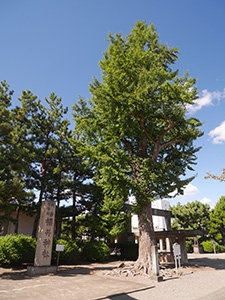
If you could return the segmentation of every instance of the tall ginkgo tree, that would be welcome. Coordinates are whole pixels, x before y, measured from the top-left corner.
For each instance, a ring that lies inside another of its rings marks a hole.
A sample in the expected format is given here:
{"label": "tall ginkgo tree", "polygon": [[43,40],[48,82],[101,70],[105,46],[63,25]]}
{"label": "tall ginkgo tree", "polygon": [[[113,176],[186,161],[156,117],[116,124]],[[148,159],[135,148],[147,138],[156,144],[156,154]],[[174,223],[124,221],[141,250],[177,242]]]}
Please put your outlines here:
{"label": "tall ginkgo tree", "polygon": [[176,189],[181,194],[184,187],[194,178],[185,179],[187,168],[193,170],[191,166],[195,163],[196,153],[199,149],[192,144],[202,134],[198,127],[202,124],[196,119],[187,117],[186,113],[189,105],[192,105],[197,97],[196,80],[189,77],[187,73],[182,77],[178,77],[178,71],[172,68],[177,59],[178,52],[177,48],[171,48],[161,43],[153,25],[148,26],[143,22],[138,21],[129,35],[124,37],[120,34],[109,35],[109,46],[99,64],[102,71],[100,80],[95,78],[90,86],[92,97],[87,103],[82,99],[74,107],[74,117],[76,124],[76,129],[80,137],[80,151],[87,163],[93,166],[98,184],[102,186],[107,201],[120,200],[126,202],[129,192],[137,198],[133,208],[138,217],[139,225],[139,256],[135,266],[142,268],[151,275],[153,268],[153,249],[155,245],[155,239],[152,215],[152,201],[158,198],[168,197],[170,193]]}

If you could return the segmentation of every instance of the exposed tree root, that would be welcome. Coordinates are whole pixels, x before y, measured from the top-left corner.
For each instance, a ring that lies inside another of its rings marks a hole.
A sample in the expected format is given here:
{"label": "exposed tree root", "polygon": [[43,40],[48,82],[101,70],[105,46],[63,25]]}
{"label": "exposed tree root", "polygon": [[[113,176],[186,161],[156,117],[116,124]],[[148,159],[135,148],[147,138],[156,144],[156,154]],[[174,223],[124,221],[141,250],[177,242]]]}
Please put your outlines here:
{"label": "exposed tree root", "polygon": [[[107,276],[122,277],[127,277],[144,276],[150,278],[151,274],[152,275],[149,271],[149,268],[147,268],[144,265],[137,262],[133,262],[127,261],[129,262],[124,262],[119,265],[118,267],[107,272],[103,272],[103,274]],[[173,267],[161,266],[160,264],[159,269],[159,275],[164,277],[164,279],[174,277],[181,276],[184,272],[189,271],[189,273],[193,273],[193,270],[189,270],[186,268],[181,268],[177,270]]]}
{"label": "exposed tree root", "polygon": [[116,268],[108,272],[105,272],[104,275],[114,276],[123,277],[128,277],[143,276],[150,277],[151,273],[148,271],[151,270],[142,264],[136,262],[132,262],[128,261],[129,262],[124,262],[122,263]]}
{"label": "exposed tree root", "polygon": [[139,275],[143,275],[143,268],[139,267],[138,269],[135,265],[135,262],[123,262],[116,268],[108,272],[105,272],[104,275],[114,276],[121,277],[126,277],[130,276],[133,277]]}

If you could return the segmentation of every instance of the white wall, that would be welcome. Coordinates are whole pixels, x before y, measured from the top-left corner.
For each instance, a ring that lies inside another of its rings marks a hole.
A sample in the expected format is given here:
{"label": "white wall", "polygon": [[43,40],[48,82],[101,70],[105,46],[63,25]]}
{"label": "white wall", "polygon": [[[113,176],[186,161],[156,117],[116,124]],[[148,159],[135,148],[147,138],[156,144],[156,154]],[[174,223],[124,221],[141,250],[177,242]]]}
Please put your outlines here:
{"label": "white wall", "polygon": [[[153,216],[153,220],[154,228],[160,230],[161,230],[165,229],[166,225],[165,224],[165,218],[163,217],[157,216]],[[165,200],[157,200],[152,203],[152,207],[158,209],[168,210],[170,205],[169,201]]]}
{"label": "white wall", "polygon": [[[170,202],[166,200],[154,200],[156,201],[152,202],[152,208],[167,210],[169,209]],[[157,216],[153,216],[153,220],[154,228],[157,230],[161,230],[165,229],[165,221],[164,217]],[[135,228],[138,228],[138,219],[137,215],[133,215],[131,220],[132,230]],[[133,201],[133,198],[132,199]]]}

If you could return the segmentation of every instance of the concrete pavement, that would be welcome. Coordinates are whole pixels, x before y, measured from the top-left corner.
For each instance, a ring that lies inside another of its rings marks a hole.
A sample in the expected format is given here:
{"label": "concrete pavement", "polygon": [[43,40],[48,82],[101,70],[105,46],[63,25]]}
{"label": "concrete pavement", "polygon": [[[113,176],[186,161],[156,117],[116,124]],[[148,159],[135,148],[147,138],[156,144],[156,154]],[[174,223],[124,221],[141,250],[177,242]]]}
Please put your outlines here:
{"label": "concrete pavement", "polygon": [[60,267],[59,272],[55,275],[36,276],[32,277],[28,276],[25,269],[21,270],[5,270],[1,276],[0,283],[0,300],[6,299],[8,300],[15,299],[19,300],[30,299],[65,299],[69,300],[106,299],[109,297],[121,294],[121,293],[125,294],[147,290],[153,287],[153,284],[149,280],[149,284],[137,282],[137,283],[116,278],[112,278],[107,276],[99,276],[94,273],[100,269],[103,270],[109,270],[115,266],[111,265],[106,266],[94,264],[92,265],[72,266]]}
{"label": "concrete pavement", "polygon": [[84,300],[105,300],[109,299],[116,300],[147,300],[162,299],[166,297],[167,300],[180,299],[184,300],[201,299],[215,299],[220,300],[224,299],[225,289],[225,254],[203,254],[199,255],[189,255],[189,260],[193,265],[198,264],[199,268],[192,269],[188,268],[186,273],[181,276],[170,278],[161,283],[156,283],[145,277],[125,278],[112,277],[103,275],[102,271],[106,272],[117,266],[118,262],[102,264],[85,264],[74,266],[61,266],[57,275],[46,275],[31,277],[27,275],[26,269],[8,269],[0,268],[0,300],[7,300],[15,299],[20,300],[38,299],[45,300],[51,299]]}

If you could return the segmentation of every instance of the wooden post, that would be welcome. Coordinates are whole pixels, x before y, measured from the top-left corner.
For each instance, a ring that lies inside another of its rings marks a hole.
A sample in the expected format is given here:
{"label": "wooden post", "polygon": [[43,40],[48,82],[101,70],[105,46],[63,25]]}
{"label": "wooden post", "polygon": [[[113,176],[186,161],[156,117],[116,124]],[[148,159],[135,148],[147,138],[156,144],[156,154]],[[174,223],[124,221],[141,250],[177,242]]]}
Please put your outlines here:
{"label": "wooden post", "polygon": [[[170,238],[166,238],[166,250],[168,253],[169,251],[171,255],[173,253],[172,248],[172,242]],[[167,215],[165,218],[166,231],[170,231],[171,229],[171,220],[170,216],[168,217]]]}
{"label": "wooden post", "polygon": [[178,243],[180,244],[181,254],[181,264],[185,264],[188,263],[187,253],[186,246],[186,238],[181,236],[181,237],[178,238]]}

